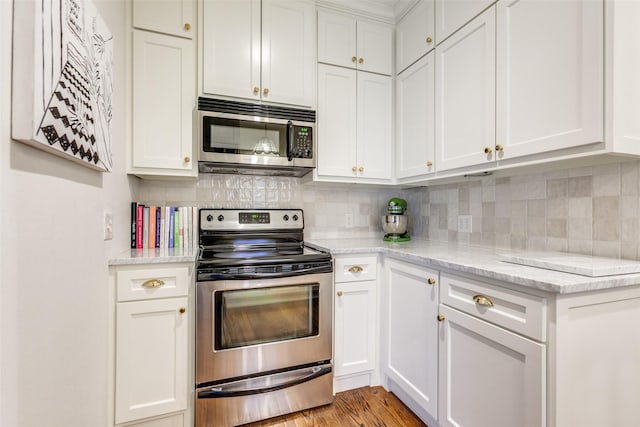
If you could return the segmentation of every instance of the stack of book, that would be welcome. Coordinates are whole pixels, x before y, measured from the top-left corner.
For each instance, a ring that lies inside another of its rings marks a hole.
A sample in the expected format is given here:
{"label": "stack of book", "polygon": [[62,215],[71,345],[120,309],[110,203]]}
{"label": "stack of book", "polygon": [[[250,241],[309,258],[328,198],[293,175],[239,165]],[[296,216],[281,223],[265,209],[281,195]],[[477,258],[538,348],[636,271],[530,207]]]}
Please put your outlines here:
{"label": "stack of book", "polygon": [[131,248],[143,249],[156,248],[180,248],[185,249],[198,247],[198,207],[179,207],[146,205],[135,202],[131,202]]}

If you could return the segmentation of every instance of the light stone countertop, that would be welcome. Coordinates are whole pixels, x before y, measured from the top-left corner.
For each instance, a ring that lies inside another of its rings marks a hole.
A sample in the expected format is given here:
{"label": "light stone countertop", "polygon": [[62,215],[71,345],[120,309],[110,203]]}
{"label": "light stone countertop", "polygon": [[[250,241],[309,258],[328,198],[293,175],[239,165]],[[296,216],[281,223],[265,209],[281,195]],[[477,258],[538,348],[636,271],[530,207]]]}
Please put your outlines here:
{"label": "light stone countertop", "polygon": [[[364,238],[362,239],[311,239],[305,242],[310,246],[327,250],[334,256],[357,254],[383,254],[398,259],[420,264],[428,264],[435,269],[445,269],[456,272],[467,273],[490,279],[507,282],[526,287],[562,294],[617,288],[627,286],[640,285],[640,273],[610,275],[598,277],[594,277],[517,264],[504,261],[508,255],[512,255],[514,259],[530,253],[523,251],[516,251],[477,246],[438,242],[418,239],[402,243],[391,243],[382,241],[382,238]],[[610,271],[624,271],[624,269],[616,270],[617,265],[623,267],[631,261],[595,257],[586,257],[594,259],[594,265],[605,265]],[[575,258],[575,254],[564,254],[569,258]]]}
{"label": "light stone countertop", "polygon": [[162,249],[130,249],[115,258],[109,259],[108,265],[111,266],[153,264],[172,263],[194,263],[198,252],[197,248],[186,249],[172,248],[166,248]]}

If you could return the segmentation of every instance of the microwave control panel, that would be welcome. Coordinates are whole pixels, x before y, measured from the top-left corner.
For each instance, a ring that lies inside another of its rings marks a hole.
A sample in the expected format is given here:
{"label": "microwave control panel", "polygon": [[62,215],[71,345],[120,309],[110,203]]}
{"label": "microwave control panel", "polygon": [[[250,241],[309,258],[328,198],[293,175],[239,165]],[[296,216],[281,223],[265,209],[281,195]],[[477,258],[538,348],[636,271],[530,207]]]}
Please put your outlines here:
{"label": "microwave control panel", "polygon": [[313,158],[313,128],[308,126],[299,126],[295,125],[294,128],[293,155],[293,157],[298,158]]}

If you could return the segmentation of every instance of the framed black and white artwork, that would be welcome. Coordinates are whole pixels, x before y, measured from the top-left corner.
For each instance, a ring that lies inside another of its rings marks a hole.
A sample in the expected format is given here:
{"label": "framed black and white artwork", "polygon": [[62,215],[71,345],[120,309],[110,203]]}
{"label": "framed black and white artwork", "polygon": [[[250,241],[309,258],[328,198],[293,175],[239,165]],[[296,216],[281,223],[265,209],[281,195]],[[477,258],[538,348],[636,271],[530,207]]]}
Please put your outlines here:
{"label": "framed black and white artwork", "polygon": [[111,143],[113,40],[110,32],[91,0],[14,0],[12,110],[12,138],[100,171],[111,171],[113,167]]}

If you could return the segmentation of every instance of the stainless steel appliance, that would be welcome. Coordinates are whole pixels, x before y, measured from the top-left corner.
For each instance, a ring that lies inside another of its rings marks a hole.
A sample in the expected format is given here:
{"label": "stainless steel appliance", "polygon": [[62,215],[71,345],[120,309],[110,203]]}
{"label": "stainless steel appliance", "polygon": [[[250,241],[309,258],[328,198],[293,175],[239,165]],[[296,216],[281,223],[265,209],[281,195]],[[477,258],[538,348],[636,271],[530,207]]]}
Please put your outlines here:
{"label": "stainless steel appliance", "polygon": [[303,240],[304,219],[302,210],[242,210],[200,209],[200,248],[196,271],[196,427],[233,426],[329,403],[333,401],[332,384],[332,262],[330,254],[306,247]]}
{"label": "stainless steel appliance", "polygon": [[199,155],[199,172],[234,173],[269,175],[302,176],[311,171],[316,165],[315,123],[316,119],[316,111],[260,104],[254,104],[218,99],[201,97],[198,101],[199,137],[200,146]]}

